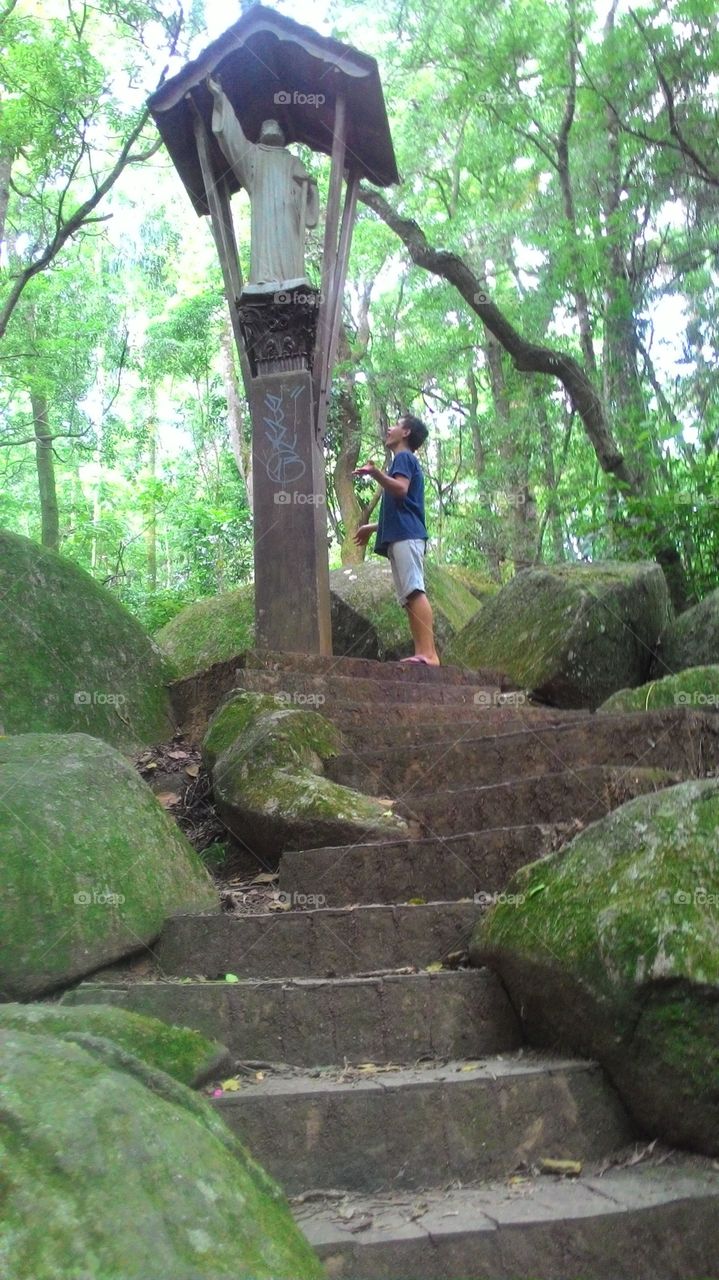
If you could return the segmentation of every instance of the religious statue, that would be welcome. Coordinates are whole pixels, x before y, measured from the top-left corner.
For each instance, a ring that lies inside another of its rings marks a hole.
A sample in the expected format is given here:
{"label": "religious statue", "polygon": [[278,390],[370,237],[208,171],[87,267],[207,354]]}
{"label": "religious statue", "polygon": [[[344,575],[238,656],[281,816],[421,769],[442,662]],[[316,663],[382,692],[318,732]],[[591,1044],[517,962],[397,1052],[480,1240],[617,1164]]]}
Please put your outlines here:
{"label": "religious statue", "polygon": [[310,288],[304,269],[304,249],[305,229],[316,226],[319,216],[319,200],[316,182],[309,174],[301,160],[286,149],[284,133],[276,120],[263,121],[258,144],[254,144],[248,140],[229,100],[219,84],[211,78],[206,81],[214,99],[212,130],[239,183],[248,191],[251,204],[251,248],[249,280],[242,294],[265,294],[301,287]]}

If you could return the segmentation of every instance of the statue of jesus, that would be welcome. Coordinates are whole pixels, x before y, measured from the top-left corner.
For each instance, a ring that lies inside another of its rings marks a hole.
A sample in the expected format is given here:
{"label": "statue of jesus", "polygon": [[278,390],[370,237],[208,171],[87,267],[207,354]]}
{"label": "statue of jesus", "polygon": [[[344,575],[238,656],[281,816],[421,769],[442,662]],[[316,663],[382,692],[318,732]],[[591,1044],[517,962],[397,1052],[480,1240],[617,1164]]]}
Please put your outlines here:
{"label": "statue of jesus", "polygon": [[248,191],[251,204],[251,251],[249,280],[242,293],[265,293],[310,286],[304,271],[304,249],[305,229],[316,226],[319,216],[319,200],[316,182],[308,173],[302,161],[286,149],[284,135],[277,121],[268,119],[262,124],[259,143],[253,144],[247,138],[229,100],[219,84],[210,78],[207,83],[214,99],[212,129],[222,151],[241,185]]}

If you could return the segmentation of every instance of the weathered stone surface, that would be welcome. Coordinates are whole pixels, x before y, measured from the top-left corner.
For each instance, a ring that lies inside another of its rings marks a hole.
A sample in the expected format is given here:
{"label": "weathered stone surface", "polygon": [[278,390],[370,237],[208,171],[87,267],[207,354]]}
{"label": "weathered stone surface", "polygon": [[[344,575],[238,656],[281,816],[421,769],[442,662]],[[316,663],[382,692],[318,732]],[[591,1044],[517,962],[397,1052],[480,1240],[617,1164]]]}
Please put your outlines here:
{"label": "weathered stone surface", "polygon": [[596,1064],[547,1057],[532,1061],[531,1056],[507,1054],[484,1062],[436,1064],[377,1073],[350,1080],[322,1076],[274,1074],[261,1082],[216,1099],[217,1109],[234,1131],[241,1134],[270,1173],[281,1176],[288,1195],[307,1187],[337,1187],[360,1191],[390,1187],[401,1189],[460,1180],[464,1182],[509,1175],[520,1161],[529,1162],[551,1154],[554,1158],[600,1159],[631,1139],[634,1132],[616,1095]]}
{"label": "weathered stone surface", "polygon": [[216,892],[196,853],[128,762],[113,747],[87,735],[26,734],[0,739],[0,773],[3,785],[0,800],[0,895],[3,905],[3,945],[0,954],[0,999],[29,998],[70,982],[153,941],[167,916],[177,911],[211,909],[217,902]]}
{"label": "weathered stone surface", "polygon": [[504,671],[519,684],[533,691],[536,697],[559,707],[596,707],[619,688],[642,684],[648,677],[652,651],[671,615],[668,590],[661,568],[655,563],[600,562],[593,564],[570,564],[524,570],[481,607],[480,611],[448,645],[444,659],[469,666],[494,666]]}
{"label": "weathered stone surface", "polygon": [[682,613],[663,630],[659,640],[656,656],[652,664],[651,675],[655,678],[682,671],[688,668],[711,665],[719,663],[719,588],[708,595],[696,605]]}
{"label": "weathered stone surface", "polygon": [[391,812],[390,804],[333,783],[323,776],[323,761],[340,749],[340,737],[333,725],[316,712],[287,708],[272,696],[238,691],[227,699],[212,717],[203,744],[203,758],[211,773],[216,806],[229,830],[260,858],[277,858],[284,848],[324,845],[406,833],[406,824]]}
{"label": "weathered stone surface", "polygon": [[179,678],[183,678],[205,670],[214,664],[239,654],[252,647],[254,640],[254,583],[248,583],[235,590],[197,601],[184,607],[175,617],[155,634],[155,642],[173,664]]}
{"label": "weathered stone surface", "polygon": [[[16,1030],[84,1044],[90,1039],[111,1042],[127,1053],[132,1054],[151,1067],[164,1072],[188,1087],[196,1088],[232,1068],[232,1058],[225,1046],[184,1025],[169,1025],[153,1016],[118,1008],[106,1003],[87,1004],[77,1007],[59,1003],[25,1004],[0,1004],[0,1030]],[[102,988],[96,989],[98,1000],[102,999]]]}
{"label": "weathered stone surface", "polygon": [[65,994],[63,1001],[76,1006],[102,1001],[125,1010],[136,1010],[162,1020],[221,1038],[238,1057],[274,1061],[309,1067],[324,1064],[413,1061],[420,1058],[472,1058],[514,1050],[522,1044],[518,1020],[496,975],[487,970],[465,969],[454,971],[385,974],[375,977],[255,979],[234,982],[150,981],[111,985],[89,981]]}
{"label": "weathered stone surface", "polygon": [[634,689],[621,689],[598,708],[600,712],[613,713],[637,711],[649,711],[671,707],[687,707],[704,712],[719,711],[719,665],[686,668],[674,675],[656,679]]}
{"label": "weathered stone surface", "polygon": [[4,1276],[40,1280],[82,1276],[84,1280],[148,1280],[149,1275],[177,1280],[318,1280],[325,1272],[295,1226],[279,1189],[231,1135],[206,1102],[167,1076],[101,1038],[81,1045],[14,1029],[0,1031],[0,1076],[3,1098],[0,1137],[3,1161],[3,1225],[0,1231],[0,1254]]}
{"label": "weathered stone surface", "polygon": [[[331,571],[330,578],[334,653],[387,661],[395,660],[413,653],[414,649],[405,610],[397,603],[389,562],[383,558],[376,558],[351,567]],[[425,577],[428,594],[432,604],[437,645],[441,653],[453,634],[467,623],[477,609],[477,599],[463,582],[442,567],[425,561]]]}
{"label": "weathered stone surface", "polygon": [[497,904],[475,929],[471,953],[475,963],[495,967],[506,985],[532,1043],[565,1046],[603,1062],[636,1121],[651,1135],[710,1154],[719,1153],[719,896],[716,883],[719,858],[719,780],[688,782],[632,801],[578,835],[567,849],[521,869],[507,888],[523,901]]}
{"label": "weathered stone surface", "polygon": [[15,733],[38,731],[90,733],[123,748],[165,740],[173,728],[166,681],[174,674],[155,643],[116,598],[74,563],[22,536],[0,529],[0,597],[3,611],[0,629],[0,732]]}
{"label": "weathered stone surface", "polygon": [[466,945],[479,909],[472,901],[411,905],[373,906],[339,909],[290,910],[237,916],[224,912],[213,916],[179,915],[167,922],[154,949],[165,974],[216,978],[228,972],[244,977],[334,976],[433,963]]}
{"label": "weathered stone surface", "polygon": [[441,567],[453,579],[461,583],[478,601],[483,602],[489,597],[495,595],[500,588],[499,583],[480,570],[454,564],[446,564]]}
{"label": "weathered stone surface", "polygon": [[482,1186],[422,1191],[421,1196],[410,1197],[391,1191],[348,1197],[354,1219],[365,1228],[352,1233],[341,1219],[337,1198],[315,1199],[296,1208],[294,1216],[325,1262],[332,1280],[386,1280],[390,1276],[443,1280],[447,1277],[470,1277],[474,1280],[604,1280],[682,1280],[713,1277],[716,1270],[716,1221],[719,1208],[719,1172],[699,1167],[674,1153],[670,1165],[641,1164],[631,1169],[609,1169],[600,1177],[583,1175],[579,1180],[523,1176],[514,1187],[504,1180]]}

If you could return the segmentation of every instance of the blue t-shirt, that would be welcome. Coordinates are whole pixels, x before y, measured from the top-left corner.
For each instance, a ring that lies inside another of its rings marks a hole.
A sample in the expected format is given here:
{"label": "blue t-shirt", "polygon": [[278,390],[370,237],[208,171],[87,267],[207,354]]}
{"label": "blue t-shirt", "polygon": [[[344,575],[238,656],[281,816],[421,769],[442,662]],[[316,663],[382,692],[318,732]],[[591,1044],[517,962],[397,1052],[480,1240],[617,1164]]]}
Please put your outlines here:
{"label": "blue t-shirt", "polygon": [[412,539],[428,539],[425,523],[424,500],[424,476],[419,462],[412,450],[400,450],[394,457],[387,474],[391,476],[407,476],[410,482],[407,494],[403,499],[397,499],[383,489],[374,551],[379,554],[387,556],[387,548],[390,543]]}

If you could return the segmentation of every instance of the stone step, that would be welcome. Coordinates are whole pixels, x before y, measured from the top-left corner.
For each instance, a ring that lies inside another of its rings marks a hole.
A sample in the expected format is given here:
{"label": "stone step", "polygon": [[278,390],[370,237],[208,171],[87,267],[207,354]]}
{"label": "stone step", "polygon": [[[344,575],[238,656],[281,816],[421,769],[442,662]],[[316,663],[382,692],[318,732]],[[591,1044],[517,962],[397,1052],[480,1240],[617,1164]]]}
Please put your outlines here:
{"label": "stone step", "polygon": [[273,694],[282,697],[288,707],[310,709],[322,712],[325,705],[335,699],[359,701],[369,704],[368,712],[374,703],[420,703],[424,705],[487,706],[500,697],[502,691],[497,685],[485,686],[479,682],[458,684],[422,683],[413,680],[395,679],[377,679],[331,674],[319,675],[294,672],[245,669],[237,673],[234,687],[254,692]]}
{"label": "stone step", "polygon": [[719,718],[680,707],[646,713],[594,716],[577,724],[536,725],[493,737],[474,736],[471,726],[463,735],[458,729],[454,741],[415,744],[400,751],[396,747],[361,752],[352,749],[326,762],[325,773],[335,781],[373,795],[416,794],[430,777],[433,790],[488,785],[517,778],[604,764],[664,768],[681,772],[684,777],[703,776],[719,764]]}
{"label": "stone step", "polygon": [[451,952],[465,947],[479,911],[472,901],[392,906],[386,905],[307,910],[293,910],[242,916],[228,913],[177,915],[167,920],[154,949],[160,968],[167,975],[218,978],[229,972],[241,977],[335,977],[410,966],[424,967]]}
{"label": "stone step", "polygon": [[425,796],[416,792],[395,802],[393,809],[407,819],[411,834],[437,837],[491,829],[502,826],[522,826],[530,823],[549,824],[579,821],[584,825],[593,822],[636,796],[681,782],[682,775],[664,770],[598,766],[524,778],[489,786],[428,792]]}
{"label": "stone step", "polygon": [[634,1135],[619,1099],[595,1063],[522,1053],[474,1062],[462,1062],[362,1073],[361,1069],[310,1073],[271,1073],[215,1100],[218,1112],[289,1195],[311,1188],[338,1188],[359,1191],[402,1189],[443,1184],[455,1178],[462,1182],[508,1176],[519,1164],[543,1157],[600,1160]]}
{"label": "stone step", "polygon": [[244,653],[242,664],[246,669],[259,669],[273,671],[293,671],[305,674],[325,675],[329,674],[381,680],[395,680],[400,679],[421,684],[484,684],[510,688],[507,676],[502,672],[488,668],[475,669],[453,666],[428,667],[421,664],[405,663],[395,661],[383,662],[371,659],[346,656],[330,656],[293,653],[277,653],[255,650]]}
{"label": "stone step", "polygon": [[[323,714],[340,728],[349,749],[360,752],[404,750],[411,747],[423,748],[430,743],[453,743],[461,739],[487,738],[529,730],[540,731],[564,724],[575,725],[589,719],[589,712],[560,711],[526,703],[519,705],[508,703],[486,707],[461,708],[429,706],[425,717],[418,714],[425,709],[414,705],[387,707],[380,719],[363,704],[332,703],[323,708]],[[516,695],[502,694],[502,698],[508,699]]]}
{"label": "stone step", "polygon": [[573,830],[569,824],[533,825],[468,833],[450,837],[363,844],[283,852],[279,867],[279,888],[283,893],[324,895],[324,906],[332,907],[358,903],[402,903],[418,896],[428,901],[473,897],[480,892],[485,896],[502,892],[516,870],[548,852]]}
{"label": "stone step", "polygon": [[717,1222],[719,1218],[719,1172],[697,1166],[690,1158],[673,1155],[671,1164],[637,1166],[571,1179],[530,1175],[510,1185],[507,1181],[478,1186],[424,1191],[408,1196],[393,1192],[293,1204],[292,1208],[299,1226],[325,1263],[330,1280],[498,1280],[648,1280],[704,1280],[717,1275]]}
{"label": "stone step", "polygon": [[424,1058],[476,1057],[515,1050],[522,1045],[520,1026],[501,983],[488,969],[407,974],[391,973],[366,978],[246,980],[231,984],[223,982],[138,981],[119,984],[85,982],[63,997],[63,1004],[111,1004],[159,1018],[167,1023],[190,1027],[225,1044],[236,1057],[310,1067],[327,1064],[409,1062]]}

